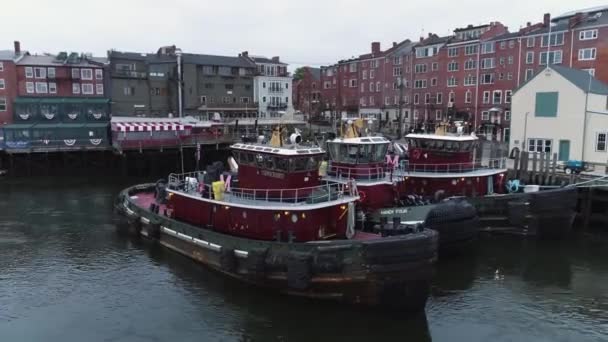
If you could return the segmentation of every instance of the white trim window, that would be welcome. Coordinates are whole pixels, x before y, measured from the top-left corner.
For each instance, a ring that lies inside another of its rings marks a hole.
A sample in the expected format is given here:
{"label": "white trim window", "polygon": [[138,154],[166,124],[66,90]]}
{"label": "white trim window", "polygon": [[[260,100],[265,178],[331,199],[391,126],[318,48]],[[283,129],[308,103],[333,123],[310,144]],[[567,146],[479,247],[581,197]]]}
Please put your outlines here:
{"label": "white trim window", "polygon": [[590,40],[597,39],[598,35],[598,30],[596,29],[592,29],[594,30],[584,30],[579,32],[579,40]]}
{"label": "white trim window", "polygon": [[55,78],[56,76],[56,69],[54,67],[51,67],[47,68],[47,74],[48,78]]}
{"label": "white trim window", "polygon": [[[551,36],[551,46],[556,46],[563,45],[564,43],[564,32],[560,32],[556,33],[552,33]],[[549,38],[548,34],[546,34],[542,36],[541,43],[541,47],[547,47],[547,45]]]}
{"label": "white trim window", "polygon": [[482,111],[481,114],[481,120],[484,121],[488,121],[489,119],[489,112],[487,111]]}
{"label": "white trim window", "polygon": [[45,79],[46,77],[46,73],[47,69],[45,68],[40,67],[36,67],[35,69],[34,67],[34,75],[36,79]]}
{"label": "white trim window", "polygon": [[402,68],[400,67],[394,67],[393,70],[393,76],[401,76],[402,74]]}
{"label": "white trim window", "polygon": [[425,79],[421,79],[419,80],[415,80],[414,87],[416,89],[426,88],[427,86],[427,80]]}
{"label": "white trim window", "polygon": [[2,61],[0,61],[0,71],[4,71],[4,65]]}
{"label": "white trim window", "polygon": [[80,83],[72,83],[72,93],[75,94],[80,94],[80,88],[81,90]]}
{"label": "white trim window", "polygon": [[[562,50],[556,50],[554,51],[550,51],[549,54],[549,63],[552,64],[561,64],[562,62],[563,55]],[[540,55],[539,60],[539,64],[542,65],[546,65],[547,63],[547,52],[541,52]]]}
{"label": "white trim window", "polygon": [[464,86],[475,86],[477,82],[477,77],[474,75],[468,74],[464,79]]}
{"label": "white trim window", "polygon": [[0,79],[0,89],[5,89],[5,81],[4,79]]}
{"label": "white trim window", "polygon": [[371,106],[375,105],[375,97],[371,96],[369,96],[369,105]]}
{"label": "white trim window", "polygon": [[484,91],[483,94],[482,100],[483,104],[489,104],[490,102],[490,91]]}
{"label": "white trim window", "polygon": [[500,90],[494,90],[493,93],[493,104],[501,104],[502,102],[502,91]]}
{"label": "white trim window", "polygon": [[376,92],[380,92],[381,90],[381,82],[377,81],[379,82],[376,82]]}
{"label": "white trim window", "polygon": [[84,68],[82,69],[81,70],[81,79],[86,80],[93,80],[93,73],[92,69]]}
{"label": "white trim window", "polygon": [[448,48],[448,57],[457,57],[458,55],[458,47],[452,47]]}
{"label": "white trim window", "polygon": [[511,103],[512,94],[512,90],[505,90],[505,103]]}
{"label": "white trim window", "polygon": [[494,42],[486,42],[481,44],[481,54],[495,53],[495,46]]}
{"label": "white trim window", "polygon": [[607,133],[605,132],[597,132],[596,135],[595,147],[595,151],[600,152],[606,152],[607,148],[606,144],[607,142]]}
{"label": "white trim window", "polygon": [[533,77],[534,71],[534,70],[530,68],[525,70],[525,79],[523,80],[527,81],[531,79]]}
{"label": "white trim window", "polygon": [[439,68],[439,63],[437,62],[433,62],[431,65],[431,70],[433,71],[437,71]]}
{"label": "white trim window", "polygon": [[506,48],[506,41],[501,41],[500,44],[500,49],[503,50]]}
{"label": "white trim window", "polygon": [[534,51],[528,51],[526,54],[526,64],[533,64],[534,62]]}
{"label": "white trim window", "polygon": [[541,152],[551,153],[552,151],[552,140],[548,139],[530,138],[528,140],[528,152],[536,152],[543,153]]}
{"label": "white trim window", "polygon": [[447,80],[447,86],[450,87],[457,87],[458,85],[458,79],[456,77],[452,76]]}
{"label": "white trim window", "polygon": [[420,98],[419,94],[414,94],[414,104],[419,104],[419,98]]}
{"label": "white trim window", "polygon": [[431,100],[430,102],[431,95],[430,93],[426,93],[425,95],[424,102],[425,100],[425,104],[430,104]]}
{"label": "white trim window", "polygon": [[431,86],[437,86],[437,78],[432,78],[431,81]]}
{"label": "white trim window", "polygon": [[414,110],[413,115],[414,120],[417,120],[419,116],[419,112],[418,110]]}
{"label": "white trim window", "polygon": [[583,49],[579,49],[578,52],[578,60],[595,60],[596,58],[596,48],[585,48]]}
{"label": "white trim window", "polygon": [[375,69],[374,71],[373,69],[369,71],[369,77],[370,79],[374,79],[375,77]]}
{"label": "white trim window", "polygon": [[55,82],[49,82],[48,85],[48,89],[50,94],[56,94],[57,92],[57,86]]}
{"label": "white trim window", "polygon": [[34,82],[26,82],[26,93],[31,94],[32,94],[36,91],[35,90]]}
{"label": "white trim window", "polygon": [[98,80],[103,80],[103,70],[101,69],[95,69],[95,79]]}
{"label": "white trim window", "polygon": [[365,92],[365,82],[361,82],[360,85],[360,92],[363,92],[361,93]]}
{"label": "white trim window", "polygon": [[[96,94],[99,95],[103,95],[104,93],[104,88],[103,84],[97,84],[95,85],[96,89]],[[243,101],[242,103],[244,103]]]}
{"label": "white trim window", "polygon": [[442,120],[442,110],[439,109],[435,111],[435,120]]}
{"label": "white trim window", "polygon": [[373,92],[374,90],[374,84],[375,83],[371,82],[369,84],[369,92]]}
{"label": "white trim window", "polygon": [[473,59],[468,59],[470,60],[465,61],[464,68],[466,70],[472,70],[477,68],[477,61]]}
{"label": "white trim window", "polygon": [[504,114],[504,120],[506,121],[510,121],[511,119],[511,111],[505,111]]}
{"label": "white trim window", "polygon": [[536,41],[535,37],[528,37],[527,40],[527,47],[534,47],[535,45],[535,39]]}
{"label": "white trim window", "polygon": [[4,97],[0,97],[0,112],[5,112],[7,109],[7,99]]}
{"label": "white trim window", "polygon": [[71,72],[72,79],[80,79],[80,69],[78,68],[73,68],[72,67]]}
{"label": "white trim window", "polygon": [[494,82],[494,74],[492,73],[488,73],[486,74],[482,74],[481,76],[480,83],[483,84],[493,84]]}
{"label": "white trim window", "polygon": [[448,63],[448,72],[453,72],[458,71],[459,67],[458,62],[454,61],[450,61],[452,62]]}
{"label": "white trim window", "polygon": [[491,57],[493,58],[483,58],[480,63],[481,69],[488,69],[495,68],[495,58]]}
{"label": "white trim window", "polygon": [[468,45],[466,46],[465,47],[465,55],[473,55],[477,54],[478,50],[478,45]]}
{"label": "white trim window", "polygon": [[34,77],[33,68],[31,67],[25,67],[25,77],[28,78],[32,78]]}
{"label": "white trim window", "polygon": [[[350,87],[352,88],[356,88],[357,86],[357,79],[351,79],[350,82]],[[352,64],[350,65],[354,65],[356,64]]]}
{"label": "white trim window", "polygon": [[465,93],[465,103],[471,103],[472,101],[472,92],[469,90],[468,89]]}
{"label": "white trim window", "polygon": [[415,73],[423,73],[427,72],[427,64],[416,64],[415,67]]}
{"label": "white trim window", "polygon": [[362,73],[362,79],[365,80],[367,79],[367,70],[363,70]]}
{"label": "white trim window", "polygon": [[385,105],[387,106],[391,104],[390,102],[391,98],[390,96],[386,96],[385,99]]}
{"label": "white trim window", "polygon": [[46,82],[37,82],[35,83],[36,93],[39,94],[47,94],[48,92],[48,86]]}
{"label": "white trim window", "polygon": [[455,101],[455,94],[452,90],[448,95],[448,103],[452,103],[452,105]]}

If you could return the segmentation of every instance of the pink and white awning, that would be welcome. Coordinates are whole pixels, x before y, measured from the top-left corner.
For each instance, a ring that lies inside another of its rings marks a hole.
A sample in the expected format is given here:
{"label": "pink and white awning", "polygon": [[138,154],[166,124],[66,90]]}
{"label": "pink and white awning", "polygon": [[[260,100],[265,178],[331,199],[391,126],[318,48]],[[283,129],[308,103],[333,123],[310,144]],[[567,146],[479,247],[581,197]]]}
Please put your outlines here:
{"label": "pink and white awning", "polygon": [[175,122],[160,122],[156,123],[144,122],[120,122],[112,125],[113,131],[124,132],[141,132],[164,131],[183,131],[187,129],[191,129],[193,126],[185,125]]}

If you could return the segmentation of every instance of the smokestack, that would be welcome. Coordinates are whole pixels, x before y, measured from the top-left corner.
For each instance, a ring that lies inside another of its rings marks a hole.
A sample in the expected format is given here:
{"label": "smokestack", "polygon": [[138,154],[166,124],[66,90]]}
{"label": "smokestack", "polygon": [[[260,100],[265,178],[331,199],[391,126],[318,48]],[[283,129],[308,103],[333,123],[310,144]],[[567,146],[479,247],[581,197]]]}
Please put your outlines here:
{"label": "smokestack", "polygon": [[550,21],[551,17],[550,13],[545,13],[543,18],[543,22],[544,26],[548,27],[550,25]]}
{"label": "smokestack", "polygon": [[397,43],[395,42],[391,43],[394,44],[391,46],[396,47],[397,45]]}
{"label": "smokestack", "polygon": [[14,41],[14,51],[15,55],[19,55],[21,54],[20,43],[19,41]]}
{"label": "smokestack", "polygon": [[380,42],[372,42],[371,45],[371,52],[374,54],[380,53]]}

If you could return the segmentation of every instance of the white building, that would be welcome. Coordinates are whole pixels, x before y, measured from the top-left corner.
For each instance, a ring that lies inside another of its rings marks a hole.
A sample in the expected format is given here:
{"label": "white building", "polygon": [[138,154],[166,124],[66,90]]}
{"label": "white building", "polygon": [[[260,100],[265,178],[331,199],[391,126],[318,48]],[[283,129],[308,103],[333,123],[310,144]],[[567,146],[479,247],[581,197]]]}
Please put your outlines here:
{"label": "white building", "polygon": [[288,119],[292,119],[294,111],[292,100],[292,79],[287,70],[287,64],[280,62],[279,57],[265,58],[267,57],[256,57],[250,56],[251,61],[255,63],[257,68],[257,72],[254,81],[254,101],[258,106],[258,118],[263,119],[277,118]]}
{"label": "white building", "polygon": [[608,160],[607,136],[608,132],[608,86],[591,76],[588,72],[555,65],[550,65],[516,90],[512,97],[512,113],[510,133],[510,147],[532,152],[542,152],[557,153],[559,160],[583,160],[588,162],[605,164]]}

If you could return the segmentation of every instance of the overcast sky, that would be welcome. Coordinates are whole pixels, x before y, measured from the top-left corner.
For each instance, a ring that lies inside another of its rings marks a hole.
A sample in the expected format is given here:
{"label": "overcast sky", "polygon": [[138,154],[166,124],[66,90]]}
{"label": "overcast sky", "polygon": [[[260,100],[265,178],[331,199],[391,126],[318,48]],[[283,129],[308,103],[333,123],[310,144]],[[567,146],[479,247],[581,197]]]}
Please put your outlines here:
{"label": "overcast sky", "polygon": [[445,36],[455,28],[498,20],[514,31],[527,22],[540,22],[546,12],[556,16],[568,11],[606,4],[606,0],[512,0],[505,1],[475,0],[438,0],[416,1],[390,0],[170,0],[114,0],[94,1],[72,0],[28,0],[24,1],[6,1],[0,13],[0,49],[11,49],[13,40],[20,40],[22,48],[34,53],[66,51],[91,52],[98,56],[105,56],[107,49],[143,52],[155,52],[159,46],[175,44],[185,52],[212,54],[233,55],[246,50],[255,55],[281,56],[282,60],[294,65],[324,65],[370,51],[370,41],[381,41],[383,49],[394,42],[408,38],[414,40],[430,32]]}

